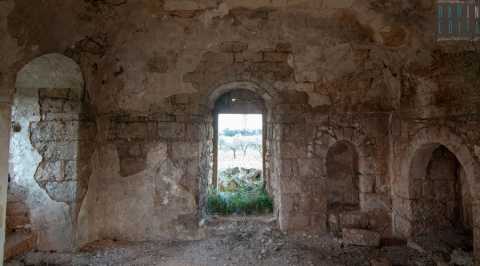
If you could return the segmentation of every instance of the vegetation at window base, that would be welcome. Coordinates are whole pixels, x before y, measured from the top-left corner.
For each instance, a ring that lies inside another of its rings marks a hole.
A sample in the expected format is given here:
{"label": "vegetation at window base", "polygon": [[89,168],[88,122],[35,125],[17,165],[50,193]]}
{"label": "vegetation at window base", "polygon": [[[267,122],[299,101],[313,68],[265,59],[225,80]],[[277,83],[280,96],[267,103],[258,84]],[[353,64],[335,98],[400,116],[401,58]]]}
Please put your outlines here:
{"label": "vegetation at window base", "polygon": [[264,214],[273,212],[273,203],[265,188],[264,182],[258,183],[248,183],[246,182],[241,184],[233,191],[221,192],[216,189],[212,188],[208,191],[207,209],[209,214],[227,215],[236,214],[241,215]]}

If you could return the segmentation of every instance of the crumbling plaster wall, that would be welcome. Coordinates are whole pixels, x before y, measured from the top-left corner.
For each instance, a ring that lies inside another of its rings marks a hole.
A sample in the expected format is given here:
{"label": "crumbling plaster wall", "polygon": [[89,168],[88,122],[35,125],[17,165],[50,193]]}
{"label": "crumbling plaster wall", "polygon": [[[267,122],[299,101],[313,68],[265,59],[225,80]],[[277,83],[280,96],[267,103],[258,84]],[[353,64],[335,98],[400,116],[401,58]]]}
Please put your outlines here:
{"label": "crumbling plaster wall", "polygon": [[0,67],[3,97],[9,102],[16,71],[31,58],[50,51],[62,52],[78,61],[85,75],[87,99],[91,102],[96,116],[98,133],[89,187],[80,215],[81,227],[77,237],[82,243],[101,238],[112,238],[136,240],[166,238],[196,238],[203,234],[197,227],[200,218],[201,188],[208,175],[212,144],[207,141],[212,133],[210,112],[204,101],[218,88],[233,82],[248,81],[273,94],[270,123],[272,144],[271,184],[281,227],[286,230],[326,230],[326,202],[319,192],[325,189],[325,161],[328,148],[343,139],[351,142],[359,154],[360,206],[372,216],[371,227],[390,235],[390,212],[396,208],[395,187],[401,187],[403,160],[414,153],[408,149],[411,138],[421,128],[436,128],[443,124],[462,132],[462,145],[468,146],[473,162],[478,164],[478,138],[472,135],[478,125],[479,99],[473,80],[464,75],[470,53],[464,45],[440,45],[434,42],[435,20],[434,1],[365,1],[361,0],[323,1],[309,0],[279,1],[196,1],[182,0],[113,2],[109,1],[44,1],[34,5],[28,0],[7,0],[0,3],[5,14],[2,18],[2,50],[15,52],[2,54]]}
{"label": "crumbling plaster wall", "polygon": [[[63,247],[70,248],[72,241],[68,238],[71,234],[71,219],[69,219],[69,210],[67,205],[63,203],[53,201],[39,185],[34,178],[37,168],[42,158],[30,141],[30,124],[40,121],[40,109],[38,99],[38,91],[34,90],[19,91],[16,95],[12,110],[12,119],[21,130],[11,135],[11,148],[9,158],[10,166],[9,173],[11,177],[11,188],[18,187],[26,189],[28,195],[26,201],[32,220],[32,230],[39,235],[40,245],[52,247],[52,250],[58,249],[63,250]],[[47,228],[53,223],[54,227]]]}
{"label": "crumbling plaster wall", "polygon": [[[449,43],[439,45],[431,54],[431,64],[428,70],[419,68],[413,66],[411,72],[405,75],[402,83],[402,97],[399,109],[390,116],[390,158],[389,171],[392,183],[392,203],[393,207],[392,218],[394,235],[406,237],[415,233],[414,222],[416,218],[412,212],[416,203],[417,199],[414,195],[414,183],[411,171],[415,164],[415,159],[428,159],[431,154],[427,152],[422,156],[418,157],[424,150],[434,146],[443,145],[454,154],[459,161],[465,173],[465,180],[469,189],[468,193],[472,198],[472,207],[473,217],[478,217],[478,173],[480,158],[478,151],[479,141],[478,127],[480,122],[479,109],[478,73],[471,62],[476,60],[476,54],[473,50],[472,44],[465,44],[461,45]],[[473,229],[475,252],[478,257],[479,251],[478,226],[474,222]]]}
{"label": "crumbling plaster wall", "polygon": [[391,207],[389,194],[390,190],[387,172],[385,155],[388,149],[388,143],[384,130],[388,125],[388,118],[383,114],[374,115],[354,114],[332,114],[310,113],[302,119],[296,118],[294,123],[283,124],[282,168],[280,183],[282,187],[282,200],[284,205],[279,207],[285,211],[280,217],[280,224],[284,223],[284,227],[296,230],[312,230],[322,232],[326,232],[327,210],[327,171],[326,166],[328,149],[340,141],[348,141],[353,145],[359,156],[359,179],[360,209],[370,216],[369,227],[378,231],[386,236],[390,234],[389,214]]}
{"label": "crumbling plaster wall", "polygon": [[[93,147],[91,141],[95,133],[95,126],[88,120],[88,116],[82,109],[82,103],[76,90],[64,89],[45,89],[17,88],[12,109],[12,121],[14,125],[11,133],[10,156],[10,167],[9,172],[11,181],[9,185],[12,192],[19,189],[25,191],[25,198],[23,203],[28,207],[28,213],[30,217],[30,224],[27,229],[32,231],[37,237],[37,248],[41,250],[56,250],[65,251],[72,250],[75,244],[73,239],[78,211],[87,189],[88,179],[91,171],[89,161]],[[7,215],[7,220],[16,218]],[[15,196],[9,193],[9,197]]]}
{"label": "crumbling plaster wall", "polygon": [[[282,167],[289,160],[282,157],[285,127],[305,120],[306,112],[329,111],[393,110],[396,98],[383,89],[385,70],[376,71],[377,65],[384,69],[382,56],[391,52],[382,48],[378,51],[369,45],[371,39],[367,30],[355,20],[354,12],[326,3],[319,5],[310,1],[300,1],[292,4],[280,3],[227,3],[203,6],[198,4],[178,2],[174,10],[170,1],[163,6],[149,5],[128,9],[129,5],[117,7],[114,11],[124,14],[127,19],[119,21],[125,30],[116,32],[115,38],[109,39],[104,58],[95,64],[94,73],[103,73],[95,75],[87,89],[96,108],[99,127],[98,150],[102,169],[94,169],[94,178],[99,185],[92,192],[100,209],[110,211],[94,213],[96,224],[102,226],[91,231],[100,232],[102,237],[135,239],[143,239],[148,231],[152,237],[167,237],[176,233],[179,237],[196,235],[184,228],[193,228],[200,216],[198,209],[202,205],[201,192],[202,184],[209,174],[209,159],[212,151],[208,136],[212,130],[211,112],[203,101],[215,90],[225,84],[248,81],[265,90],[273,92],[275,104],[271,108],[272,161],[268,167],[272,172],[272,190],[282,217],[287,217],[280,222],[285,229],[297,230],[312,226],[321,231],[325,229],[322,204],[308,203],[320,209],[301,222],[289,221],[291,214],[279,206],[296,205],[301,192],[280,187]],[[175,194],[169,186],[158,188],[156,192],[140,193],[147,187],[157,187],[151,178],[136,182],[130,181],[151,175],[146,158],[156,144],[167,145],[166,156],[173,163],[173,169],[193,169],[168,177],[184,189]],[[314,159],[306,153],[303,162],[310,161],[311,169],[308,178],[318,182],[324,174],[315,173],[323,162],[322,157]],[[141,217],[166,208],[173,210],[162,212],[162,216],[140,226],[133,222],[123,223],[129,217]],[[121,194],[132,194],[140,202],[149,203],[141,206],[128,203],[131,208],[122,208],[119,199]],[[314,141],[311,136],[292,136],[290,145],[296,143],[307,146]],[[168,206],[158,200],[152,200],[162,195],[169,195]],[[185,204],[175,197],[196,199],[193,205]],[[345,77],[362,80],[353,85],[340,80]],[[380,77],[369,92],[372,77]],[[179,218],[189,222],[188,227],[176,222]],[[371,60],[371,65],[364,66],[361,60]],[[283,204],[281,198],[286,189],[287,196]],[[328,66],[341,63],[335,70]],[[102,154],[116,154],[117,159]],[[376,72],[363,77],[370,69]],[[307,206],[302,206],[303,213],[309,211]],[[345,1],[343,8],[352,4]],[[318,194],[312,190],[308,195]],[[105,169],[103,165],[113,165]]]}

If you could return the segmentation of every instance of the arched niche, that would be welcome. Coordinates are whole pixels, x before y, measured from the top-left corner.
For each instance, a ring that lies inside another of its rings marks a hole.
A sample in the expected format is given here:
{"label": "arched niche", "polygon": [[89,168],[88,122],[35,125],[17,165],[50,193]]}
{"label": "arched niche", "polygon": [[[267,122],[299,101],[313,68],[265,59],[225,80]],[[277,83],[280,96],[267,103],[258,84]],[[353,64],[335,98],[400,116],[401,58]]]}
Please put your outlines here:
{"label": "arched niche", "polygon": [[359,185],[358,154],[353,144],[346,141],[339,141],[330,147],[327,153],[326,163],[327,177],[327,207],[329,212],[354,210],[358,210],[360,208]]}
{"label": "arched niche", "polygon": [[82,103],[84,84],[84,79],[78,64],[64,55],[54,53],[40,56],[27,63],[17,74],[11,116],[13,125],[10,138],[9,167],[12,189],[22,189],[26,192],[23,203],[30,214],[30,220],[22,227],[36,235],[36,248],[42,250],[69,251],[74,248],[73,235],[76,217],[87,189],[90,170],[89,158],[93,149],[91,143],[95,133],[94,123],[87,114]]}
{"label": "arched niche", "polygon": [[[477,182],[479,171],[479,164],[475,160],[464,141],[458,136],[454,134],[448,129],[443,127],[439,128],[424,128],[417,133],[406,146],[402,154],[401,160],[396,162],[396,169],[398,169],[398,174],[392,178],[392,223],[394,235],[400,237],[407,238],[413,235],[418,231],[415,227],[416,221],[416,217],[414,205],[418,197],[419,184],[414,181],[422,178],[426,176],[428,172],[428,167],[434,151],[442,145],[453,154],[461,167],[461,174],[468,185],[465,188],[471,196],[473,202],[478,201],[478,186]],[[478,212],[475,204],[472,205],[472,213],[473,217]]]}
{"label": "arched niche", "polygon": [[82,96],[84,85],[84,79],[80,68],[78,64],[70,58],[60,54],[54,53],[43,55],[34,59],[27,64],[18,72],[15,84],[15,88],[19,89],[22,88],[30,88],[34,89],[43,88],[61,88],[74,90],[78,96]]}
{"label": "arched niche", "polygon": [[456,155],[449,150],[446,146],[438,143],[430,143],[422,146],[414,155],[409,172],[409,182],[410,206],[412,214],[411,227],[411,235],[417,235],[425,233],[430,233],[446,229],[461,229],[467,231],[472,231],[472,200],[470,192],[470,185],[468,181],[463,167]]}

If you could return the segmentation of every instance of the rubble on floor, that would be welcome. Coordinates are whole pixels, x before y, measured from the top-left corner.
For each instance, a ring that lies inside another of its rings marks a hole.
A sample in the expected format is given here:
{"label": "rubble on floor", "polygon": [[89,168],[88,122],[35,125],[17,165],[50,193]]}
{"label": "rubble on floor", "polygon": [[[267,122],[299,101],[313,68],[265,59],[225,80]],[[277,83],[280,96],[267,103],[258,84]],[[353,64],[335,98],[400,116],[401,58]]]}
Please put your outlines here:
{"label": "rubble on floor", "polygon": [[[32,252],[6,264],[8,266],[55,265],[61,266],[72,265],[80,266],[93,265],[241,265],[322,265],[331,266],[350,265],[381,266],[400,265],[433,266],[437,265],[439,253],[450,265],[471,265],[471,252],[463,251],[461,244],[455,249],[449,248],[448,243],[457,244],[461,242],[455,234],[449,235],[450,242],[443,242],[431,237],[424,237],[415,239],[415,243],[426,251],[422,252],[402,241],[400,246],[383,241],[381,246],[366,246],[346,245],[345,241],[330,234],[325,235],[307,234],[285,234],[278,229],[274,220],[267,217],[247,218],[241,217],[219,218],[214,217],[205,222],[208,232],[208,238],[197,241],[181,241],[145,242],[131,243],[120,241],[100,241],[90,244],[78,253],[50,253]],[[437,250],[443,250],[448,253],[442,254]],[[360,230],[349,230],[355,232]]]}

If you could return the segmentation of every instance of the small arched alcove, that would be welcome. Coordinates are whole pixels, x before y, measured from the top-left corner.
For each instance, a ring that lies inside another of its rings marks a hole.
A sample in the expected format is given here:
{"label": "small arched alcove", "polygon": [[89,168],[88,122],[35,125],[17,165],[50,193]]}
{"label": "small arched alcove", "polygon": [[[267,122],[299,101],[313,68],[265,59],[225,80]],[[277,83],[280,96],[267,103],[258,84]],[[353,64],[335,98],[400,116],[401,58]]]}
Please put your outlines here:
{"label": "small arched alcove", "polygon": [[9,156],[9,168],[10,180],[7,201],[7,234],[20,233],[36,236],[35,247],[41,250],[63,251],[72,250],[74,246],[73,235],[76,214],[86,192],[90,170],[88,158],[90,158],[93,145],[88,143],[94,138],[95,128],[86,111],[82,101],[83,97],[84,81],[79,65],[71,59],[60,54],[47,54],[34,59],[24,66],[17,74],[11,117],[12,125]]}
{"label": "small arched alcove", "polygon": [[453,230],[471,234],[472,230],[472,201],[470,193],[470,187],[463,167],[455,155],[446,146],[435,143],[425,145],[416,152],[412,161],[409,178],[410,178],[410,185],[409,189],[412,200],[410,201],[412,212],[411,230],[413,236],[438,232],[444,230]]}
{"label": "small arched alcove", "polygon": [[401,160],[394,162],[394,167],[400,175],[392,177],[392,225],[394,235],[406,239],[413,237],[423,238],[424,237],[436,239],[441,242],[452,242],[451,248],[460,248],[466,251],[472,248],[473,241],[475,256],[478,256],[478,228],[472,225],[472,219],[478,212],[477,204],[478,186],[477,182],[480,166],[463,138],[445,127],[427,127],[418,131],[411,139],[402,152]]}
{"label": "small arched alcove", "polygon": [[358,155],[354,146],[350,143],[346,141],[340,141],[331,146],[327,153],[326,163],[327,177],[327,188],[328,192],[327,199],[327,207],[329,213],[356,210],[360,209],[359,197]]}

